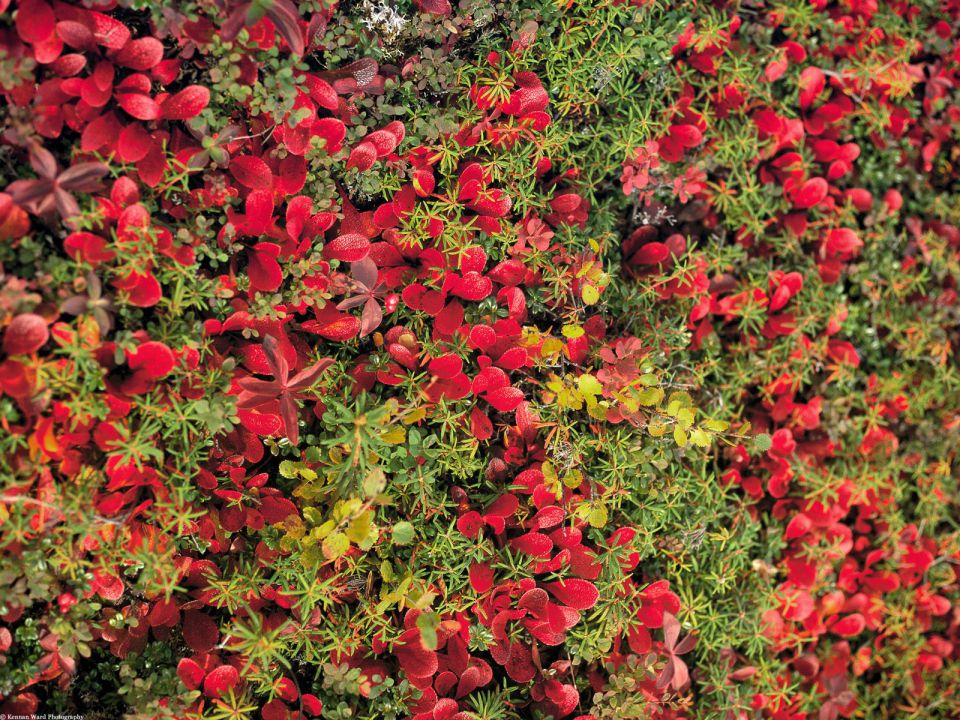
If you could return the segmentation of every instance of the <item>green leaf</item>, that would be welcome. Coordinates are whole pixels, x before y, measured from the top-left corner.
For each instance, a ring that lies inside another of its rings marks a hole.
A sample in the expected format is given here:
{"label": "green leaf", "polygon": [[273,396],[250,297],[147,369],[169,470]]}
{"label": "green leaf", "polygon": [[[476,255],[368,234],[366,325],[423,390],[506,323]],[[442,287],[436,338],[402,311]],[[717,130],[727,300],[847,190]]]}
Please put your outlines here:
{"label": "green leaf", "polygon": [[409,521],[401,521],[394,524],[392,531],[392,540],[395,545],[408,545],[412,543],[415,537],[415,528]]}
{"label": "green leaf", "polygon": [[753,438],[753,449],[761,453],[766,453],[772,446],[772,439],[770,435],[766,433],[760,433]]}
{"label": "green leaf", "polygon": [[424,647],[429,650],[437,650],[438,639],[436,630],[440,621],[437,613],[431,612],[423,612],[417,616],[416,623],[421,632],[421,640]]}

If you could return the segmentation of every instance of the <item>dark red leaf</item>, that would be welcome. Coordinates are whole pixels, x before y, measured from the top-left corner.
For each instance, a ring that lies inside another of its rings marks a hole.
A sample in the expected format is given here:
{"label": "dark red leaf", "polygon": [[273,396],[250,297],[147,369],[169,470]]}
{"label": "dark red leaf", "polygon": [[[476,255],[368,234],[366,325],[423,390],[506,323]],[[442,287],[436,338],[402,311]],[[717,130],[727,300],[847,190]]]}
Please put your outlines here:
{"label": "dark red leaf", "polygon": [[16,316],[7,327],[3,336],[3,351],[9,355],[21,355],[33,353],[41,348],[49,338],[49,331],[46,321],[38,315],[31,313],[24,313]]}

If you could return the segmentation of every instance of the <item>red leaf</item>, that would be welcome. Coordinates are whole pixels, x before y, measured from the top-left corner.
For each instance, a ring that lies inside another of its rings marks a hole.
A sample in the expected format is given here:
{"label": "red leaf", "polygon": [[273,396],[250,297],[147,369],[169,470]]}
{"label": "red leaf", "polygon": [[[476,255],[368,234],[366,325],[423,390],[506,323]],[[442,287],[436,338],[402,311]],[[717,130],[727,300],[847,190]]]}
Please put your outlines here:
{"label": "red leaf", "polygon": [[489,417],[479,407],[475,407],[471,410],[470,421],[470,430],[472,435],[479,441],[484,441],[490,438],[493,433],[493,426]]}
{"label": "red leaf", "polygon": [[546,584],[546,588],[561,602],[571,608],[578,610],[585,610],[593,607],[599,599],[599,592],[595,585],[585,580],[579,579],[568,579],[566,580]]}
{"label": "red leaf", "polygon": [[121,160],[130,163],[136,163],[147,155],[152,146],[152,138],[145,128],[140,123],[132,123],[121,131],[117,140],[117,151]]}
{"label": "red leaf", "polygon": [[275,26],[277,31],[286,42],[292,53],[299,56],[304,54],[305,42],[297,7],[289,0],[274,0],[268,5],[267,15]]}
{"label": "red leaf", "polygon": [[553,547],[553,543],[548,536],[537,532],[530,532],[521,536],[511,539],[509,545],[514,549],[525,554],[540,558],[548,558]]}
{"label": "red leaf", "polygon": [[787,526],[785,533],[785,539],[790,540],[795,539],[803,536],[812,528],[812,520],[805,513],[799,513],[790,520]]}
{"label": "red leaf", "polygon": [[180,614],[178,606],[174,600],[161,600],[155,603],[151,609],[148,620],[151,627],[172,627],[180,623]]}
{"label": "red leaf", "polygon": [[289,720],[290,714],[286,705],[281,698],[278,697],[264,704],[261,709],[261,720]]}
{"label": "red leaf", "polygon": [[700,144],[703,137],[701,132],[695,125],[689,124],[672,125],[669,132],[670,138],[678,142],[685,148],[693,148]]}
{"label": "red leaf", "polygon": [[665,244],[660,242],[651,242],[642,246],[631,258],[631,262],[646,265],[654,265],[664,262],[670,255],[669,247]]}
{"label": "red leaf", "polygon": [[347,164],[347,168],[355,167],[362,171],[370,170],[377,158],[377,153],[376,148],[372,143],[364,141],[359,144],[351,151]]}
{"label": "red leaf", "polygon": [[380,324],[383,318],[382,310],[377,300],[373,298],[369,298],[364,304],[361,316],[361,323],[360,336],[365,337],[374,331]]}
{"label": "red leaf", "polygon": [[81,149],[85,152],[94,151],[114,142],[121,131],[121,125],[113,112],[109,112],[104,115],[98,117],[89,123],[84,129],[81,136]]}
{"label": "red leaf", "polygon": [[203,612],[194,610],[185,612],[183,618],[182,632],[184,640],[189,647],[196,652],[201,653],[210,652],[219,640],[219,629],[215,621]]}
{"label": "red leaf", "polygon": [[309,90],[310,96],[317,105],[327,110],[336,111],[338,107],[338,95],[332,86],[326,81],[314,75],[307,75],[305,83]]}
{"label": "red leaf", "polygon": [[494,571],[485,563],[472,563],[469,569],[469,581],[472,589],[478,594],[486,592],[493,586],[494,580]]}
{"label": "red leaf", "polygon": [[52,9],[48,3],[37,0],[21,0],[17,11],[16,24],[17,32],[21,39],[29,43],[37,43],[45,40],[54,34],[56,25],[56,18]]}
{"label": "red leaf", "polygon": [[837,340],[830,340],[827,347],[828,355],[837,363],[854,367],[859,367],[860,363],[860,357],[855,347],[849,341]]}
{"label": "red leaf", "polygon": [[505,493],[492,502],[484,511],[486,516],[493,516],[502,518],[506,518],[516,513],[519,507],[519,501],[516,495],[509,493]]}
{"label": "red leaf", "polygon": [[159,118],[159,108],[155,100],[147,95],[133,92],[118,93],[118,101],[120,105],[128,114],[137,119],[147,121]]}
{"label": "red leaf", "polygon": [[191,658],[182,658],[178,664],[176,672],[182,683],[190,690],[195,690],[199,688],[203,680],[205,673],[199,664]]}
{"label": "red leaf", "polygon": [[549,699],[557,706],[558,712],[558,717],[564,717],[573,712],[580,700],[579,694],[573,685],[563,684],[554,679],[550,679],[545,684],[545,691]]}
{"label": "red leaf", "polygon": [[283,272],[277,260],[281,248],[274,243],[260,243],[249,250],[248,255],[248,266],[247,270],[251,288],[257,291],[266,292],[275,292],[283,282]]}
{"label": "red leaf", "polygon": [[504,666],[506,673],[514,682],[521,683],[526,683],[533,679],[536,675],[536,668],[533,663],[530,649],[526,646],[520,643],[514,643],[510,649],[510,654]]}
{"label": "red leaf", "polygon": [[286,498],[278,496],[269,495],[262,498],[261,503],[260,510],[264,518],[268,524],[274,524],[282,521],[287,517],[297,513],[296,507],[293,502]]}
{"label": "red leaf", "polygon": [[271,189],[273,184],[273,177],[269,166],[259,157],[248,155],[233,158],[230,163],[229,169],[234,178],[243,186],[252,189]]}
{"label": "red leaf", "polygon": [[162,289],[156,277],[152,273],[142,274],[132,273],[124,278],[115,280],[113,284],[116,288],[126,291],[129,304],[139,307],[150,307],[158,303],[162,296]]}
{"label": "red leaf", "polygon": [[49,338],[49,331],[46,321],[38,315],[31,313],[26,313],[16,316],[6,328],[3,339],[3,351],[9,355],[21,355],[33,353],[41,348]]}
{"label": "red leaf", "polygon": [[794,194],[793,199],[794,206],[800,209],[805,209],[813,207],[817,205],[827,197],[829,186],[825,179],[818,177],[807,180]]}
{"label": "red leaf", "polygon": [[238,410],[238,417],[242,426],[250,432],[263,437],[276,435],[280,430],[282,426],[282,421],[278,414],[255,412],[243,410]]}
{"label": "red leaf", "polygon": [[92,584],[92,589],[103,598],[111,602],[115,602],[122,597],[124,590],[124,584],[122,580],[116,576],[99,569],[94,571],[94,578]]}
{"label": "red leaf", "polygon": [[90,12],[87,16],[93,20],[94,28],[94,34],[99,44],[109,49],[120,50],[129,42],[131,35],[130,31],[121,21],[99,12]]}
{"label": "red leaf", "polygon": [[799,104],[802,110],[810,106],[823,90],[825,86],[825,74],[817,67],[807,67],[801,72],[799,80]]}
{"label": "red leaf", "polygon": [[484,526],[484,521],[480,513],[473,511],[469,511],[458,518],[456,525],[459,532],[469,538],[476,538]]}
{"label": "red leaf", "polygon": [[115,63],[127,68],[138,71],[149,70],[156,66],[163,59],[163,44],[154,37],[144,37],[129,41],[113,58]]}
{"label": "red leaf", "polygon": [[428,365],[428,369],[431,374],[442,379],[448,379],[457,375],[462,371],[463,363],[461,357],[451,353],[439,357],[433,358]]}
{"label": "red leaf", "polygon": [[94,265],[111,260],[115,257],[115,253],[107,248],[107,241],[103,238],[88,232],[76,232],[68,236],[64,241],[64,249],[72,259]]}
{"label": "red leaf", "polygon": [[498,412],[509,412],[515,410],[524,399],[523,393],[520,389],[513,387],[504,387],[492,391],[486,394],[486,399]]}
{"label": "red leaf", "polygon": [[175,357],[169,347],[161,342],[149,341],[142,344],[132,351],[127,351],[127,362],[130,369],[137,371],[142,370],[147,377],[154,379],[162,378],[171,372],[175,365]]}
{"label": "red leaf", "polygon": [[[503,113],[516,116],[524,116],[534,113],[543,113],[549,103],[549,97],[540,80],[535,73],[528,71],[521,71],[516,74],[517,89],[511,93],[509,100],[500,106]],[[549,123],[549,116],[546,117]]]}
{"label": "red leaf", "polygon": [[186,120],[195,117],[208,106],[210,99],[210,92],[206,87],[198,85],[191,85],[163,101],[160,110],[160,118],[167,120]]}
{"label": "red leaf", "polygon": [[422,12],[445,17],[449,16],[452,12],[452,8],[449,0],[415,0],[416,7]]}
{"label": "red leaf", "polygon": [[320,320],[303,322],[302,327],[307,331],[316,333],[329,340],[342,342],[356,337],[361,330],[361,322],[359,318],[351,315],[334,311],[333,315],[324,314]]}
{"label": "red leaf", "polygon": [[357,262],[367,257],[370,251],[370,243],[366,236],[356,233],[348,233],[338,237],[326,245],[323,250],[324,257],[345,262]]}
{"label": "red leaf", "polygon": [[217,698],[227,693],[239,683],[239,673],[235,667],[231,665],[221,665],[207,675],[203,684],[203,694],[209,697]]}
{"label": "red leaf", "polygon": [[340,120],[336,118],[322,118],[315,122],[311,131],[314,136],[322,138],[325,142],[324,148],[329,155],[337,152],[341,149],[345,137],[346,129],[344,123]]}
{"label": "red leaf", "polygon": [[542,508],[533,518],[531,522],[535,528],[540,529],[555,527],[563,522],[565,514],[562,508],[554,505]]}
{"label": "red leaf", "polygon": [[482,300],[487,297],[492,293],[493,287],[492,281],[487,277],[483,276],[476,272],[467,272],[462,278],[458,279],[451,290],[451,294],[462,298],[469,301],[477,301]]}
{"label": "red leaf", "polygon": [[842,637],[852,637],[858,635],[863,632],[866,626],[866,621],[864,616],[860,613],[852,613],[839,621],[831,628],[832,632]]}
{"label": "red leaf", "polygon": [[436,652],[429,650],[422,645],[419,628],[411,628],[403,633],[398,640],[399,644],[395,648],[394,652],[401,668],[409,675],[417,677],[429,677],[436,673],[439,663]]}
{"label": "red leaf", "polygon": [[73,48],[87,52],[94,50],[96,46],[96,42],[93,33],[87,26],[75,21],[61,21],[56,24],[56,33],[65,44]]}
{"label": "red leaf", "polygon": [[825,249],[828,254],[834,255],[854,253],[860,249],[863,244],[855,232],[848,228],[835,228],[830,230],[826,238]]}
{"label": "red leaf", "polygon": [[267,190],[255,190],[250,192],[245,201],[246,227],[246,233],[252,235],[260,235],[266,233],[272,223],[274,207],[273,193]]}

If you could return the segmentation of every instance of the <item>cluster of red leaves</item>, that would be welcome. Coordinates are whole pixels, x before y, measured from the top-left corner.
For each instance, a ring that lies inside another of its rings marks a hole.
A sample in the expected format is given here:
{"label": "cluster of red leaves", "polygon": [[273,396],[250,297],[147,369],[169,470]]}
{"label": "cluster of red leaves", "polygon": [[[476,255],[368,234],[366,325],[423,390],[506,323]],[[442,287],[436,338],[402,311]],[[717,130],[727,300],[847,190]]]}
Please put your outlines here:
{"label": "cluster of red leaves", "polygon": [[[886,479],[878,488],[865,489],[861,478],[845,475],[832,484],[830,494],[810,496],[810,477],[830,473],[830,461],[852,457],[855,463],[881,462],[898,448],[897,424],[910,408],[907,388],[895,394],[880,391],[883,376],[871,372],[866,378],[866,415],[873,417],[857,443],[847,448],[824,420],[822,389],[861,368],[861,352],[842,335],[849,327],[847,306],[836,304],[817,337],[801,331],[795,299],[810,279],[796,271],[776,269],[761,284],[735,272],[709,277],[699,272],[680,283],[686,296],[699,299],[687,322],[697,348],[716,339],[731,356],[746,347],[759,356],[776,344],[793,343],[787,370],[755,392],[759,400],[749,414],[754,428],[771,434],[770,452],[752,454],[742,444],[727,451],[723,482],[736,485],[752,500],[751,518],[759,523],[765,512],[781,526],[786,548],[769,572],[783,578],[776,588],[776,607],[764,612],[762,631],[784,664],[780,681],[799,683],[800,690],[786,694],[756,693],[742,719],[754,712],[780,720],[812,717],[803,709],[810,692],[818,697],[820,720],[855,716],[859,704],[850,682],[882,668],[887,643],[898,641],[889,594],[905,590],[912,596],[911,623],[923,640],[908,685],[921,696],[928,678],[956,660],[960,645],[955,604],[931,585],[928,571],[947,556],[957,560],[949,542],[913,524],[892,528],[883,513],[898,504],[893,480]],[[772,105],[746,88],[728,85],[709,102],[717,118],[745,111],[756,128],[759,145],[754,169],[764,186],[783,189],[783,210],[767,222],[766,233],[798,239],[815,259],[824,286],[842,283],[851,264],[860,257],[871,225],[900,216],[905,200],[895,187],[878,197],[860,185],[857,163],[865,144],[905,143],[902,165],[925,173],[960,119],[960,110],[941,102],[960,80],[959,43],[942,22],[933,30],[952,47],[952,60],[910,64],[888,61],[881,75],[870,79],[821,70],[826,50],[816,59],[799,43],[785,40],[764,72],[765,83],[785,82],[787,67],[801,65],[795,106]],[[650,199],[658,181],[671,175],[661,164],[681,162],[683,150],[700,142],[694,116],[683,131],[672,125],[668,135],[643,147],[623,166],[623,190]],[[706,43],[692,24],[674,49],[681,64],[689,64],[687,92],[694,92],[698,76],[712,86],[719,54],[746,50],[749,41],[737,35],[742,19],[730,12],[726,30]],[[667,274],[687,244],[673,229],[645,225],[636,230],[623,247],[631,273],[641,277]],[[855,57],[880,38],[897,46],[903,42],[870,25],[876,3],[820,3],[812,4],[844,28],[842,43],[832,52]],[[905,216],[910,241],[897,265],[903,277],[914,276],[930,258],[924,234],[942,243],[949,257],[960,257],[960,228]],[[864,96],[889,112],[882,131],[864,137],[850,129]],[[896,81],[903,76],[923,85],[923,113],[915,117],[894,100]],[[722,180],[718,190],[695,189],[694,219],[708,230],[717,223],[713,200],[724,191]],[[771,246],[744,227],[735,239],[752,257],[770,256]],[[758,670],[731,656],[729,681],[748,681]],[[806,392],[804,374],[812,366],[826,369],[821,392]],[[742,319],[759,311],[758,334],[742,330]],[[944,302],[956,303],[955,286],[946,280]],[[775,28],[783,18],[775,16],[767,21]],[[948,497],[933,483],[940,502]],[[907,462],[925,462],[916,453]],[[956,19],[954,3],[947,14]]]}
{"label": "cluster of red leaves", "polygon": [[[295,115],[249,121],[237,118],[208,145],[183,122],[199,116],[212,101],[206,87],[181,83],[188,62],[153,36],[140,37],[107,12],[40,0],[19,5],[16,26],[3,40],[25,76],[6,93],[9,103],[30,110],[31,123],[5,137],[27,155],[39,179],[14,182],[4,195],[7,238],[34,222],[69,226],[61,251],[72,260],[109,277],[115,304],[150,310],[169,300],[165,276],[196,267],[198,238],[175,227],[187,214],[227,206],[217,239],[222,249],[233,251],[230,274],[213,279],[230,309],[226,316],[206,318],[203,330],[212,353],[203,359],[194,347],[173,348],[139,330],[122,347],[87,324],[79,329],[51,314],[17,314],[3,332],[2,390],[18,402],[36,455],[67,477],[102,462],[107,482],[91,502],[96,512],[129,532],[129,545],[161,552],[174,540],[144,521],[144,511],[169,497],[160,469],[130,449],[134,399],[159,390],[160,405],[203,396],[194,375],[238,357],[232,383],[240,425],[218,441],[211,463],[195,480],[206,499],[188,531],[208,546],[206,556],[177,554],[169,575],[185,592],[166,599],[130,599],[121,565],[109,562],[95,573],[88,594],[108,603],[95,638],[120,658],[179,632],[188,650],[176,670],[185,687],[200,692],[195,711],[244,686],[244,657],[223,650],[229,644],[209,606],[209,578],[221,575],[215,559],[232,548],[236,533],[256,531],[300,512],[263,474],[247,472],[264,458],[264,438],[283,437],[296,446],[307,403],[319,417],[324,403],[310,391],[332,361],[310,359],[318,341],[332,348],[375,333],[387,357],[358,354],[344,379],[357,391],[386,389],[425,375],[422,393],[428,404],[474,398],[464,427],[479,443],[491,439],[499,425],[512,437],[495,471],[504,477],[513,470],[537,511],[530,520],[519,520],[526,504],[510,493],[480,513],[465,509],[456,526],[471,539],[490,527],[493,538],[528,559],[530,579],[497,584],[491,565],[476,564],[469,575],[479,599],[470,617],[444,617],[433,648],[423,646],[415,612],[407,613],[397,639],[375,637],[365,649],[332,659],[364,669],[364,688],[400,669],[422,693],[409,707],[415,718],[459,718],[461,698],[491,683],[497,666],[516,684],[532,683],[532,701],[545,712],[567,717],[581,702],[568,661],[541,662],[540,647],[556,647],[598,601],[596,552],[544,482],[541,445],[530,395],[518,386],[541,350],[522,342],[527,310],[524,289],[542,282],[518,257],[493,263],[478,243],[451,253],[430,242],[455,222],[472,238],[520,222],[534,246],[550,249],[573,274],[581,261],[549,241],[554,227],[585,224],[589,207],[570,181],[576,173],[558,173],[546,158],[536,172],[554,188],[546,213],[511,217],[512,199],[480,162],[465,161],[450,178],[435,171],[439,158],[422,146],[397,154],[406,132],[398,120],[346,144],[356,94],[377,91],[377,64],[362,60],[338,71],[302,74]],[[448,137],[464,153],[485,142],[502,149],[544,132],[550,123],[548,93],[534,72],[518,72],[508,99],[496,101],[478,87],[469,94],[483,118]],[[42,386],[35,369],[51,339],[60,348],[79,342],[91,344],[106,387],[107,416],[76,418],[64,402],[38,402]],[[307,152],[318,145],[343,170],[370,171],[377,163],[409,173],[393,199],[370,210],[357,210],[346,195],[319,201],[303,193],[308,173]],[[229,39],[246,24],[253,43],[269,44],[274,29],[292,53],[303,53],[310,28],[285,1],[256,19],[247,5],[234,8],[223,29]],[[625,563],[622,594],[643,604],[629,642],[650,652],[652,631],[663,626],[661,604],[676,613],[680,603],[659,583],[638,594]],[[264,720],[320,714],[320,701],[285,679],[261,711]],[[274,320],[251,312],[259,297],[292,289],[291,266],[304,263],[316,247],[323,259],[295,277],[298,289],[333,302],[281,302]],[[289,621],[290,600],[280,588],[266,586],[246,611],[261,614],[266,631]],[[33,681],[69,682],[77,667],[48,634],[50,657]],[[489,628],[495,641],[482,658],[467,651],[471,621]],[[430,319],[425,336],[390,320],[400,305]],[[77,160],[63,171],[41,142],[72,141]],[[180,171],[194,180],[176,204],[160,193]],[[591,339],[567,338],[564,352],[577,363],[587,356]],[[211,27],[205,19],[182,27],[183,41],[200,43]],[[419,202],[443,200],[448,210],[412,223]],[[53,490],[50,474],[17,490],[25,495]],[[38,696],[23,688],[9,708],[30,709]],[[565,492],[564,505],[578,502],[591,493],[587,485]],[[462,354],[424,350],[439,342],[463,348]],[[66,519],[57,514],[35,519],[32,530]],[[79,192],[93,196],[93,215],[80,205]],[[26,608],[14,608],[2,621],[13,624]],[[111,183],[99,184],[113,167],[123,168]],[[89,308],[79,299],[70,305],[79,316]],[[267,564],[271,551],[259,545],[258,560]],[[276,129],[266,139],[260,129],[272,120]],[[223,154],[211,171],[212,146]],[[306,629],[319,618],[296,618]],[[156,95],[154,85],[180,89]],[[81,213],[95,223],[74,224]],[[448,7],[424,7],[442,16]]]}

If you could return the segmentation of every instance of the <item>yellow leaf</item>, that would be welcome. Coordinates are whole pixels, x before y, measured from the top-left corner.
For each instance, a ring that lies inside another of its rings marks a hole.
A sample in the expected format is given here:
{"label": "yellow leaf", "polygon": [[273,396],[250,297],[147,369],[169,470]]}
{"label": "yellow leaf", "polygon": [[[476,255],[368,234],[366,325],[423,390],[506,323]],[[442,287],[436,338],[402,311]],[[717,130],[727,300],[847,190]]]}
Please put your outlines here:
{"label": "yellow leaf", "polygon": [[648,423],[647,428],[649,434],[654,437],[661,437],[665,435],[669,426],[665,422],[658,418],[651,418]]}
{"label": "yellow leaf", "polygon": [[602,393],[603,388],[599,381],[591,374],[582,374],[577,379],[577,384],[580,391],[586,396],[596,396]]}
{"label": "yellow leaf", "polygon": [[687,436],[684,430],[678,426],[674,428],[674,439],[676,443],[679,447],[685,447],[687,443]]}
{"label": "yellow leaf", "polygon": [[588,404],[588,414],[593,418],[599,420],[605,420],[607,416],[607,411],[609,407],[608,403],[604,402],[597,403],[596,401],[592,403]]}
{"label": "yellow leaf", "polygon": [[340,557],[348,551],[351,543],[345,534],[339,532],[335,532],[329,536],[323,541],[322,550],[324,557],[328,560],[334,560]]}
{"label": "yellow leaf", "polygon": [[321,551],[319,547],[315,546],[311,547],[307,547],[299,552],[300,560],[301,564],[306,568],[316,567],[321,561]]}
{"label": "yellow leaf", "polygon": [[584,329],[578,325],[564,325],[561,331],[564,337],[571,339],[579,338],[585,334]]}
{"label": "yellow leaf", "polygon": [[405,425],[411,425],[424,419],[427,413],[425,408],[418,408],[402,416],[402,420]]}
{"label": "yellow leaf", "polygon": [[370,511],[366,511],[355,518],[349,523],[345,532],[346,536],[353,542],[359,544],[369,536],[371,530],[373,513]]}
{"label": "yellow leaf", "polygon": [[541,471],[543,474],[546,481],[551,482],[555,482],[558,476],[554,467],[551,461],[544,461],[541,466]]}
{"label": "yellow leaf", "polygon": [[395,426],[381,435],[381,438],[385,443],[393,445],[400,444],[404,442],[406,438],[406,433],[404,427]]}
{"label": "yellow leaf", "polygon": [[559,354],[564,349],[564,343],[556,338],[548,338],[543,341],[540,353],[543,358],[551,358]]}
{"label": "yellow leaf", "polygon": [[693,424],[695,417],[695,411],[689,408],[683,408],[678,411],[676,415],[678,425],[685,430],[689,429]]}
{"label": "yellow leaf", "polygon": [[690,433],[690,441],[695,445],[702,448],[706,448],[710,446],[711,442],[710,437],[705,431],[700,428],[693,428]]}
{"label": "yellow leaf", "polygon": [[605,507],[601,505],[599,505],[591,509],[587,517],[587,520],[591,527],[598,528],[602,528],[607,524],[608,518],[608,513]]}
{"label": "yellow leaf", "polygon": [[336,523],[332,520],[328,520],[321,525],[314,528],[311,532],[312,537],[317,540],[321,540],[327,537],[336,527]]}
{"label": "yellow leaf", "polygon": [[654,387],[650,388],[647,388],[637,393],[636,400],[641,404],[645,406],[653,406],[658,404],[662,401],[664,393],[663,389],[658,387]]}
{"label": "yellow leaf", "polygon": [[678,391],[671,393],[669,401],[672,405],[675,401],[679,407],[690,407],[693,403],[691,396],[687,393],[683,391]]}
{"label": "yellow leaf", "polygon": [[580,486],[583,481],[583,475],[581,471],[577,469],[572,469],[564,475],[563,482],[564,485],[569,488],[574,489]]}
{"label": "yellow leaf", "polygon": [[624,397],[621,401],[622,406],[626,410],[628,414],[633,414],[639,410],[639,404],[635,398],[629,397]]}
{"label": "yellow leaf", "polygon": [[594,305],[600,300],[600,294],[598,289],[592,285],[587,284],[581,289],[581,295],[583,302],[587,305]]}

